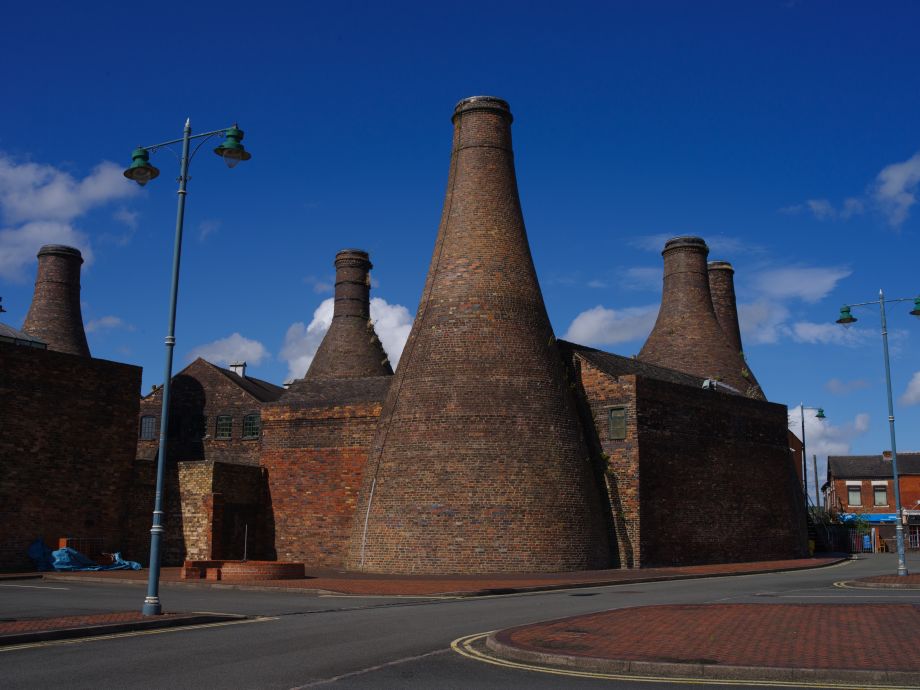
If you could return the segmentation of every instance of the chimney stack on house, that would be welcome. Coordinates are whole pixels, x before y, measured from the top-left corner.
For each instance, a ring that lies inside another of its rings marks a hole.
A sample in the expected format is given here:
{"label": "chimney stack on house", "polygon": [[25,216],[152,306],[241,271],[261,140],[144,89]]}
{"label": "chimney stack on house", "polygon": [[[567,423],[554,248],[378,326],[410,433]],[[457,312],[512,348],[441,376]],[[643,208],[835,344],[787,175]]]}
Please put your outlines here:
{"label": "chimney stack on house", "polygon": [[664,260],[664,281],[661,307],[654,327],[638,356],[639,360],[684,372],[705,379],[714,379],[749,397],[762,398],[762,393],[745,365],[739,350],[730,345],[716,316],[711,295],[707,262],[709,248],[701,237],[682,236],[668,240],[662,253]]}
{"label": "chimney stack on house", "polygon": [[247,362],[238,362],[230,365],[230,369],[241,378],[246,378],[246,374]]}
{"label": "chimney stack on house", "polygon": [[353,378],[391,375],[393,371],[386,354],[371,322],[369,297],[371,263],[367,252],[356,249],[346,249],[337,253],[335,261],[336,274],[333,318],[330,327],[318,349],[304,379]]}
{"label": "chimney stack on house", "polygon": [[23,332],[47,343],[48,349],[85,357],[91,357],[85,334],[80,301],[80,273],[83,260],[79,249],[62,245],[45,245],[38,252],[38,269],[32,302],[22,328]]}
{"label": "chimney stack on house", "polygon": [[[741,338],[733,276],[734,272],[733,266],[728,261],[710,261],[708,265],[708,274],[710,289],[714,311],[718,322],[729,344],[745,361],[745,367],[748,375],[749,389],[755,387],[760,390],[759,385],[745,358]],[[765,399],[761,391],[761,396],[752,395],[751,397],[760,397]]]}
{"label": "chimney stack on house", "polygon": [[597,485],[533,265],[519,201],[511,141],[512,116],[507,102],[483,95],[460,101],[453,114],[453,145],[444,205],[434,251],[417,315],[387,397],[365,470],[346,565],[357,570],[393,573],[464,573],[510,571],[559,571],[608,567],[610,554]]}

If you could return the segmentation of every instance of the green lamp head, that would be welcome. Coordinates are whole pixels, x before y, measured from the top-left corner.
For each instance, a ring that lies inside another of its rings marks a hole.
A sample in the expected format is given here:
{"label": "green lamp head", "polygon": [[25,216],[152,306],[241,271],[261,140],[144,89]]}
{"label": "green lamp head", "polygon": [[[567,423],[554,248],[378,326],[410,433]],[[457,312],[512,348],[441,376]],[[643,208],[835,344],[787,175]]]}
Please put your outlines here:
{"label": "green lamp head", "polygon": [[843,306],[840,310],[840,316],[836,322],[843,325],[848,328],[851,324],[856,322],[858,320],[852,316],[851,311],[849,306]]}
{"label": "green lamp head", "polygon": [[146,149],[139,147],[132,152],[132,163],[123,173],[125,177],[136,182],[141,186],[146,185],[150,180],[154,179],[159,175],[160,171],[155,167],[149,163],[149,154]]}
{"label": "green lamp head", "polygon": [[914,309],[909,312],[912,315],[920,317],[920,297],[916,297],[914,301]]}
{"label": "green lamp head", "polygon": [[251,154],[247,152],[241,142],[244,136],[244,132],[235,125],[225,131],[225,140],[221,145],[214,149],[215,153],[224,159],[229,168],[233,168],[241,161],[250,160]]}
{"label": "green lamp head", "polygon": [[823,408],[818,408],[816,415],[816,419],[822,420],[826,419],[826,416],[824,412]]}

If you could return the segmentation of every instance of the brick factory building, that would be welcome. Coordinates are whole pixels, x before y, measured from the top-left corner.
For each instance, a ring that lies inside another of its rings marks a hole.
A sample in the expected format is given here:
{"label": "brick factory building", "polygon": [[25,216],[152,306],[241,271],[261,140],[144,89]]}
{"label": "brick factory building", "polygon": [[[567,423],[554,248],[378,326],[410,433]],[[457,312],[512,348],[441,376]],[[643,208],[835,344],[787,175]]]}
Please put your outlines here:
{"label": "brick factory building", "polygon": [[141,368],[90,357],[80,312],[80,270],[83,260],[78,250],[54,244],[41,247],[34,297],[21,333],[9,327],[0,328],[0,417],[3,429],[0,435],[0,569],[20,570],[32,567],[26,552],[31,541],[39,537],[55,549],[63,538],[94,554],[122,548],[126,535],[123,529],[135,449],[135,435]]}
{"label": "brick factory building", "polygon": [[[199,358],[173,377],[170,395],[170,416],[164,480],[165,530],[162,549],[164,564],[176,565],[187,559],[262,557],[271,556],[270,517],[267,512],[265,471],[260,467],[262,410],[265,404],[278,399],[285,389],[247,374],[245,362],[224,369]],[[129,516],[132,539],[128,546],[136,559],[146,561],[155,488],[162,402],[162,385],[141,400],[136,429],[137,451],[133,471],[131,503],[135,508]]]}
{"label": "brick factory building", "polygon": [[[395,375],[369,318],[370,257],[351,248],[337,254],[334,317],[309,370],[286,390],[247,376],[243,367],[224,369],[198,359],[175,377],[167,457],[165,562],[240,558],[245,533],[248,557],[304,562],[308,565],[387,573],[470,573],[656,566],[798,557],[807,555],[804,500],[789,449],[785,407],[767,401],[743,354],[730,263],[710,262],[703,238],[676,237],[664,246],[664,289],[659,319],[637,358],[627,358],[555,339],[532,260],[517,189],[511,140],[512,115],[506,101],[478,96],[457,104],[444,210],[416,317]],[[131,423],[125,494],[136,508],[126,519],[133,559],[146,561],[160,416],[159,389],[137,403],[137,374]],[[81,348],[74,324],[80,304],[70,298],[69,327],[28,335]]]}
{"label": "brick factory building", "polygon": [[[824,487],[826,508],[842,515],[859,515],[878,528],[880,538],[891,539],[895,537],[895,523],[897,519],[891,451],[884,451],[883,455],[845,456],[828,456],[827,481]],[[901,505],[906,521],[905,538],[907,548],[920,549],[920,452],[898,452],[898,470]]]}

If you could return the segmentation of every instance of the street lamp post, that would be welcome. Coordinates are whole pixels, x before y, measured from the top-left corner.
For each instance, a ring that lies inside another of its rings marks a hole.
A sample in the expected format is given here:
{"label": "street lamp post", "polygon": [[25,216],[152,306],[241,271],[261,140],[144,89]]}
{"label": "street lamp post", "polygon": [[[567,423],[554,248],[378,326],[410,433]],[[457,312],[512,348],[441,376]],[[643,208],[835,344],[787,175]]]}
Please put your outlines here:
{"label": "street lamp post", "polygon": [[[806,407],[802,401],[800,404],[801,429],[802,457],[803,492],[805,496],[805,500],[806,512],[808,509],[807,475],[807,461],[805,431],[805,410],[816,410],[816,419],[823,420],[827,418],[822,407]],[[817,496],[817,486],[816,488],[816,498]]]}
{"label": "street lamp post", "polygon": [[920,317],[920,297],[914,298],[907,298],[885,299],[883,290],[879,289],[879,300],[862,303],[857,303],[841,306],[840,315],[836,322],[848,327],[857,320],[851,313],[851,308],[878,304],[880,309],[881,328],[887,395],[888,414],[892,459],[892,469],[896,509],[896,538],[898,557],[897,575],[904,576],[908,574],[905,558],[905,550],[903,528],[902,523],[903,519],[900,494],[899,476],[897,466],[897,458],[894,411],[890,371],[887,324],[885,306],[886,302],[895,302],[914,301],[914,308],[909,314]]}
{"label": "street lamp post", "polygon": [[[240,161],[251,159],[251,154],[247,152],[241,142],[244,134],[235,124],[228,128],[192,135],[190,119],[186,120],[182,138],[149,146],[137,147],[132,154],[132,163],[124,172],[125,177],[143,186],[159,175],[159,170],[149,163],[149,154],[162,148],[181,143],[182,147],[180,166],[177,215],[172,269],[168,329],[165,340],[166,352],[156,479],[155,498],[151,532],[151,542],[148,587],[142,610],[143,615],[161,615],[162,609],[158,593],[159,585],[162,535],[164,531],[162,503],[165,459],[168,429],[170,389],[175,337],[175,324],[187,180],[190,161],[205,142],[215,136],[225,136],[224,142],[213,151],[233,169]],[[202,139],[189,155],[190,141]]]}

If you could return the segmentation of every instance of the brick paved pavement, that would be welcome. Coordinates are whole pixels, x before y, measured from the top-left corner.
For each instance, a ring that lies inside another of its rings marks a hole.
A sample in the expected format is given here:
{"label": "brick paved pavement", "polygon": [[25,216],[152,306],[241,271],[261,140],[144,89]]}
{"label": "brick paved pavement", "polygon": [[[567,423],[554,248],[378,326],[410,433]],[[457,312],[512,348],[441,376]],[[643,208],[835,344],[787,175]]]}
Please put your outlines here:
{"label": "brick paved pavement", "polygon": [[863,673],[879,681],[920,682],[920,606],[901,604],[714,604],[653,606],[614,610],[503,630],[490,636],[488,647],[502,656],[519,660],[540,661],[569,667],[655,673],[662,675],[697,675],[713,677],[720,668],[728,671],[719,677],[789,679],[788,670],[807,668],[814,678],[844,678]]}
{"label": "brick paved pavement", "polygon": [[[8,621],[0,621],[0,636],[48,630],[62,630],[90,626],[107,625],[139,621],[148,619],[139,612],[115,612],[89,615],[69,616],[53,618],[37,618]],[[164,617],[172,617],[178,614],[164,614]]]}
{"label": "brick paved pavement", "polygon": [[920,589],[920,574],[909,574],[904,576],[892,575],[884,575],[862,578],[848,582],[848,584],[858,586],[865,586],[881,588],[895,588]]}
{"label": "brick paved pavement", "polygon": [[[581,571],[564,573],[503,574],[489,575],[398,576],[308,569],[306,580],[261,580],[247,583],[234,580],[232,584],[180,579],[180,568],[164,568],[161,572],[161,583],[179,583],[194,586],[220,586],[246,588],[320,591],[356,595],[392,595],[419,596],[442,595],[477,595],[646,582],[815,568],[840,562],[839,557],[706,565],[671,568]],[[124,571],[45,574],[48,579],[74,579],[86,581],[147,581],[147,571]]]}

